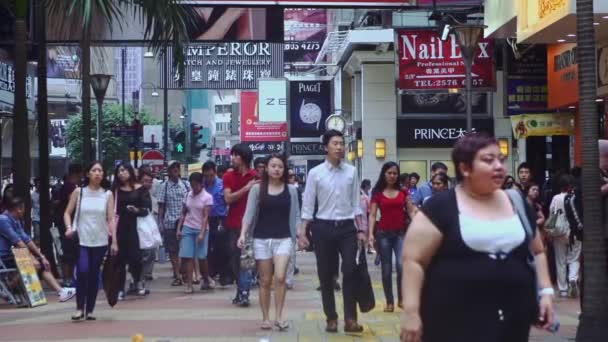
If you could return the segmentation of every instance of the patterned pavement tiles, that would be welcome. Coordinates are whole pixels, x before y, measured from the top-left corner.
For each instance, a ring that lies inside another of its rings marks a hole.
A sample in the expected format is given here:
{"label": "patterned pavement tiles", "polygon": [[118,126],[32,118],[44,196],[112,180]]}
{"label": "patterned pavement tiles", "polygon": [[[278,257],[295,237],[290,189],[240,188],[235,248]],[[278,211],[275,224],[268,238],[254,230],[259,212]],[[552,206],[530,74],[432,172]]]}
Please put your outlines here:
{"label": "patterned pavement tiles", "polygon": [[[208,293],[196,292],[192,295],[183,295],[183,287],[169,287],[170,266],[166,264],[157,264],[155,273],[157,277],[150,285],[152,294],[145,298],[131,296],[111,309],[107,304],[101,291],[98,299],[95,322],[71,322],[70,317],[75,309],[74,300],[60,304],[55,296],[49,296],[49,305],[31,309],[16,309],[0,303],[0,341],[70,341],[107,342],[130,341],[134,334],[143,334],[144,341],[165,342],[215,341],[220,342],[273,342],[292,341],[305,342],[398,341],[400,314],[396,313],[383,313],[384,299],[380,277],[380,268],[373,266],[373,259],[368,260],[377,302],[376,308],[372,312],[360,315],[360,322],[365,328],[364,333],[356,336],[344,335],[341,321],[339,334],[328,334],[324,332],[325,318],[322,311],[320,294],[316,289],[318,281],[314,256],[310,253],[299,253],[298,258],[300,273],[297,277],[295,289],[287,292],[286,313],[291,325],[290,331],[282,332],[275,330],[267,332],[258,329],[261,318],[256,289],[252,291],[251,299],[252,305],[248,308],[236,308],[231,303],[235,287],[218,288]],[[558,299],[555,304],[562,329],[555,335],[533,329],[530,341],[539,342],[561,342],[573,340],[577,328],[578,301]],[[336,295],[336,302],[340,315],[342,304],[341,295]]]}

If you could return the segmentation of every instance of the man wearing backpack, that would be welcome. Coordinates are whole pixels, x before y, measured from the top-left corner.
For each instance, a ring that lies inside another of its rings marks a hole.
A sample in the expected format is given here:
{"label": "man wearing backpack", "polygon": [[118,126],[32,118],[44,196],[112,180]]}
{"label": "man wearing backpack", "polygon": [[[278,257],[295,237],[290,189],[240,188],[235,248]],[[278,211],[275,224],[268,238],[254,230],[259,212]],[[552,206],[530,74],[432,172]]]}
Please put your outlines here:
{"label": "man wearing backpack", "polygon": [[[575,218],[579,213],[571,209],[575,207],[574,202],[574,178],[570,175],[562,175],[558,182],[561,193],[555,196],[552,201],[550,207],[550,215],[545,225],[545,229],[553,239],[553,244],[555,251],[555,256],[558,287],[560,297],[576,297],[579,293],[579,287],[578,283],[580,264],[579,260],[582,247],[582,236],[576,239],[576,235],[580,235],[579,230],[582,234],[582,220],[578,220],[581,222],[580,227]],[[568,208],[572,211],[571,214],[574,220],[571,222],[568,217]]]}

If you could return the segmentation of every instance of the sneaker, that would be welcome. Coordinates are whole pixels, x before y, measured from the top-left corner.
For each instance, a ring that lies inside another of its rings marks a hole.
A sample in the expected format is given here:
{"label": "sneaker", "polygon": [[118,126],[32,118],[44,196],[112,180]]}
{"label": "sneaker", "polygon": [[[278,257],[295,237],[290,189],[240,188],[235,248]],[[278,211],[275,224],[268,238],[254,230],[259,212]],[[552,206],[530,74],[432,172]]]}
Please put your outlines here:
{"label": "sneaker", "polygon": [[76,289],[74,288],[63,287],[59,292],[59,298],[60,302],[65,302],[73,298],[76,294]]}
{"label": "sneaker", "polygon": [[248,298],[246,297],[242,297],[240,301],[236,304],[240,307],[248,307],[250,306],[250,302]]}
{"label": "sneaker", "polygon": [[299,268],[298,267],[294,267],[294,275],[298,275],[299,273]]}
{"label": "sneaker", "polygon": [[568,291],[559,291],[559,297],[564,298],[568,297]]}
{"label": "sneaker", "polygon": [[572,279],[569,283],[569,296],[575,298],[579,296],[579,290],[577,281],[573,280]]}
{"label": "sneaker", "polygon": [[145,296],[150,292],[145,288],[141,288],[137,290],[137,295],[140,296]]}
{"label": "sneaker", "polygon": [[208,291],[214,289],[214,284],[210,284],[212,283],[208,281],[202,281],[202,283],[200,289],[202,291]]}
{"label": "sneaker", "polygon": [[232,303],[233,305],[237,305],[241,300],[240,296],[238,294],[234,299],[233,297]]}
{"label": "sneaker", "polygon": [[118,301],[124,301],[125,299],[125,293],[122,291],[120,291],[118,295]]}

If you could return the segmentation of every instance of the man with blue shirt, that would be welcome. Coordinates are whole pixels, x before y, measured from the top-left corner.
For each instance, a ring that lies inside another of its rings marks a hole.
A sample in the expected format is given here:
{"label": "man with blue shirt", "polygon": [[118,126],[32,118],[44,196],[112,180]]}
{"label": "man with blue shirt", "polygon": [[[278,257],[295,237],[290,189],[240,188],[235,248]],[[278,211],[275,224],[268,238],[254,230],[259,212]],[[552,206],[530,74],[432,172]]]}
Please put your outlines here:
{"label": "man with blue shirt", "polygon": [[227,213],[227,207],[224,198],[224,190],[223,181],[217,175],[217,165],[212,161],[208,161],[203,164],[202,169],[205,183],[204,185],[205,189],[213,198],[213,206],[209,218],[209,251],[207,261],[209,265],[209,273],[212,277],[218,273],[220,276],[220,285],[225,286],[233,282],[230,276],[231,270],[225,270],[220,260],[227,260],[229,256],[226,244],[225,234],[223,234],[223,222]]}
{"label": "man with blue shirt", "polygon": [[74,297],[77,291],[73,288],[62,288],[54,277],[50,271],[50,265],[48,261],[31,239],[25,232],[23,228],[22,222],[25,212],[25,205],[23,200],[17,196],[7,201],[6,206],[6,211],[0,215],[0,257],[5,265],[10,268],[15,268],[16,266],[12,251],[13,246],[20,248],[28,248],[35,266],[41,276],[58,295],[61,302],[64,302]]}
{"label": "man with blue shirt", "polygon": [[431,167],[431,176],[428,182],[422,185],[418,188],[417,195],[413,200],[414,205],[421,206],[425,198],[430,197],[433,193],[431,181],[430,181],[435,174],[442,173],[447,174],[448,168],[444,163],[440,162],[434,162]]}

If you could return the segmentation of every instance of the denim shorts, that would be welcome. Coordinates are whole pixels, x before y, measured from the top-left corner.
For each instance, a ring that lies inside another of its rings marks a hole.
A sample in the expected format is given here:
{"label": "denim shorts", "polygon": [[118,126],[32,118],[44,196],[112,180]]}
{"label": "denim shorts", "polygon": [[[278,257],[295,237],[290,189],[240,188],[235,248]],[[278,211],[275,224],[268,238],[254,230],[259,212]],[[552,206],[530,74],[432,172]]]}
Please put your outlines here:
{"label": "denim shorts", "polygon": [[254,239],[253,248],[254,246],[254,258],[257,260],[265,260],[272,259],[274,256],[283,255],[291,256],[293,248],[295,248],[294,243],[291,238],[283,238],[281,239]]}
{"label": "denim shorts", "polygon": [[179,258],[191,258],[206,259],[208,252],[209,230],[206,230],[204,238],[202,242],[198,242],[197,238],[200,233],[200,229],[194,229],[187,226],[183,226],[181,231],[181,235],[179,253]]}

